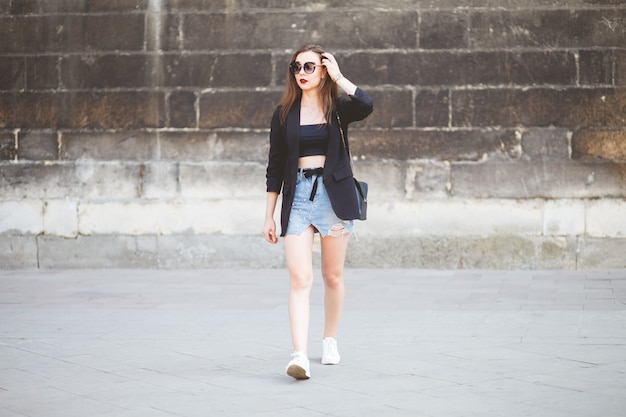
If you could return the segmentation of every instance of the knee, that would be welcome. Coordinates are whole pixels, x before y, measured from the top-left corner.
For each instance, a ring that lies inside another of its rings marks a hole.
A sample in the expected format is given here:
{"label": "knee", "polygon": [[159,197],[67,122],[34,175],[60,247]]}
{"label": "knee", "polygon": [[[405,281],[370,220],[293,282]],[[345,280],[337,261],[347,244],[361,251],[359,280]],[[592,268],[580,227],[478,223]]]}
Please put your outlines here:
{"label": "knee", "polygon": [[311,275],[307,274],[290,274],[290,286],[291,290],[298,291],[307,291],[311,289],[313,280]]}
{"label": "knee", "polygon": [[342,288],[343,284],[343,275],[341,271],[324,271],[323,275],[325,286],[329,289],[338,289]]}

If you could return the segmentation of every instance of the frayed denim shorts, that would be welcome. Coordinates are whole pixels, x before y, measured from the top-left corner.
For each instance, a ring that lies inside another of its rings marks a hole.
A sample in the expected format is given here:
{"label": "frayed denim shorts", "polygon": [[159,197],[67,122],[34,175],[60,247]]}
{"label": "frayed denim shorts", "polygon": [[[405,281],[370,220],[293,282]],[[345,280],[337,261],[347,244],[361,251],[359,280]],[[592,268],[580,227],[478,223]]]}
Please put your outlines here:
{"label": "frayed denim shorts", "polygon": [[[322,176],[313,176],[306,178],[305,173],[306,169],[298,169],[295,195],[290,214],[286,235],[299,235],[311,226],[324,237],[329,235],[338,237],[342,237],[352,232],[353,228],[353,221],[339,219],[333,209],[328,195],[323,183]],[[317,187],[312,201],[310,199],[316,180],[317,177]]]}

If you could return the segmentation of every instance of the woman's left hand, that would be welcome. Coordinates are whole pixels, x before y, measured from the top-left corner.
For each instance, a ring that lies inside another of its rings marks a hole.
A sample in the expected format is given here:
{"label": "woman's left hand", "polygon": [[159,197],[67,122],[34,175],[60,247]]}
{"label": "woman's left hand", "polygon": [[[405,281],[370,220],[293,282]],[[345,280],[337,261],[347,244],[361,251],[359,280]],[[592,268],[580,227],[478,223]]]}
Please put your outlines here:
{"label": "woman's left hand", "polygon": [[335,58],[332,54],[326,52],[321,55],[321,61],[322,65],[324,65],[332,79],[336,79],[341,73],[337,62]]}

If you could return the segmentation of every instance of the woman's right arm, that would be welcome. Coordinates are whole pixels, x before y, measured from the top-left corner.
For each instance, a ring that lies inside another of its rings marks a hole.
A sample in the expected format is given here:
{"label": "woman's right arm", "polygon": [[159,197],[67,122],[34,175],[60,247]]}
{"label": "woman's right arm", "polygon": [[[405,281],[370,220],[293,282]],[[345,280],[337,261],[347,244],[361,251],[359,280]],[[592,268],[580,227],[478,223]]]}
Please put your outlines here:
{"label": "woman's right arm", "polygon": [[266,210],[263,230],[263,234],[267,242],[275,244],[279,241],[276,233],[276,225],[274,219],[274,213],[278,198],[278,193],[274,192],[267,192]]}
{"label": "woman's right arm", "polygon": [[266,174],[266,184],[267,198],[263,234],[267,242],[276,244],[278,241],[278,237],[276,233],[276,225],[274,219],[274,214],[276,207],[279,193],[281,190],[283,183],[284,168],[286,161],[286,144],[284,140],[281,136],[281,129],[279,121],[279,109],[277,108],[274,113],[271,123],[270,140],[270,148],[268,158],[268,164]]}
{"label": "woman's right arm", "polygon": [[266,191],[280,193],[283,185],[283,179],[287,156],[287,150],[286,141],[283,136],[283,130],[281,127],[279,119],[279,108],[277,108],[274,113],[271,123],[270,138],[270,146],[268,156],[268,163],[266,173]]}

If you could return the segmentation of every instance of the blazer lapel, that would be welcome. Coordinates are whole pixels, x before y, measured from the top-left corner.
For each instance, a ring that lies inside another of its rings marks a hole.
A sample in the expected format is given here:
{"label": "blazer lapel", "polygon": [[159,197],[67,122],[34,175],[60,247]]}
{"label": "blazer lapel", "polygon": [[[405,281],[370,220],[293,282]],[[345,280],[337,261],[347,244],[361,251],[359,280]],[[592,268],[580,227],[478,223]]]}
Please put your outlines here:
{"label": "blazer lapel", "polygon": [[300,102],[296,102],[297,105],[292,106],[287,116],[287,128],[286,135],[288,142],[289,140],[288,147],[291,155],[296,155],[296,160],[299,153],[300,131]]}

